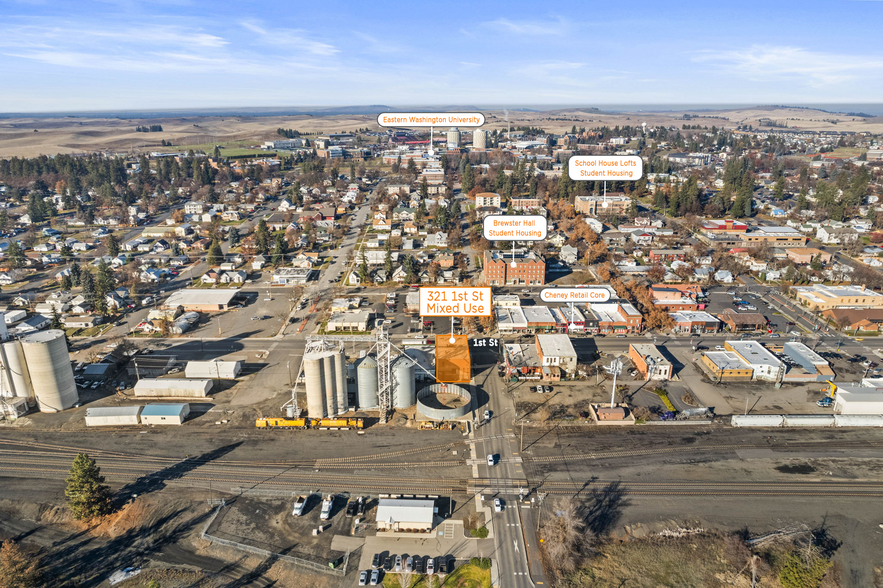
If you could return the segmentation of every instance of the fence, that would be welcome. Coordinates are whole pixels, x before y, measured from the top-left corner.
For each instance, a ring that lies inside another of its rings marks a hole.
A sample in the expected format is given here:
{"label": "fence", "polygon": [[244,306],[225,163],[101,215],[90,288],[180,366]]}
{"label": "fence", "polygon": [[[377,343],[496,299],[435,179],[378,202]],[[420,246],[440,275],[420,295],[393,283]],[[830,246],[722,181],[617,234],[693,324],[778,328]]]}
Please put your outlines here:
{"label": "fence", "polygon": [[208,533],[208,530],[219,514],[225,505],[221,504],[217,508],[201,532],[201,537],[209,542],[235,548],[258,555],[283,561],[319,572],[339,576],[345,576],[347,569],[350,554],[349,550],[345,553],[342,566],[335,568],[315,562],[284,554],[276,553],[257,547],[213,536]]}

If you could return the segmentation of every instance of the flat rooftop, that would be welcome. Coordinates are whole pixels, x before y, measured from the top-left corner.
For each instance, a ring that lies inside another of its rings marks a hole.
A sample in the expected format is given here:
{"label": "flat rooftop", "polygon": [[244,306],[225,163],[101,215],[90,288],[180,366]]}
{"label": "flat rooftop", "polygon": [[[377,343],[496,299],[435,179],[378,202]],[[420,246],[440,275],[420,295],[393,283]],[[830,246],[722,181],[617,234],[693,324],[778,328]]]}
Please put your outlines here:
{"label": "flat rooftop", "polygon": [[760,343],[756,341],[725,341],[731,348],[748,363],[752,365],[764,365],[776,367],[784,365],[773,353],[768,350]]}
{"label": "flat rooftop", "polygon": [[709,359],[720,370],[747,370],[752,368],[736,354],[728,351],[715,351],[705,353],[705,357]]}
{"label": "flat rooftop", "polygon": [[570,356],[575,357],[576,353],[568,335],[564,334],[548,334],[544,335],[537,335],[536,338],[543,356],[554,357]]}

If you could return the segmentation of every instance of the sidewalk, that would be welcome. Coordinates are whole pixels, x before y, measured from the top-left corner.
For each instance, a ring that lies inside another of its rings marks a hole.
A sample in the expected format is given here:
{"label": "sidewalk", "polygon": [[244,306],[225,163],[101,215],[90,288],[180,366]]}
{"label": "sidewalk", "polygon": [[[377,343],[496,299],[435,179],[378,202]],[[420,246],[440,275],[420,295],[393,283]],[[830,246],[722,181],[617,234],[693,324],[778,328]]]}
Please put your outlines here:
{"label": "sidewalk", "polygon": [[537,514],[539,509],[532,508],[530,502],[518,503],[518,509],[524,541],[527,551],[527,559],[529,567],[529,571],[532,581],[537,585],[545,585],[546,579],[541,561],[540,552],[540,545],[537,533]]}

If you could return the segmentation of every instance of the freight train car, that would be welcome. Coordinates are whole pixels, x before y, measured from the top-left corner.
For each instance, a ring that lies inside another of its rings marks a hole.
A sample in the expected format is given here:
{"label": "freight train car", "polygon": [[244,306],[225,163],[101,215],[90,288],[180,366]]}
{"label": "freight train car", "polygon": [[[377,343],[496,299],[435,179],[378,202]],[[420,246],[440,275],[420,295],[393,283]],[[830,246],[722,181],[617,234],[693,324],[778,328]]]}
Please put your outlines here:
{"label": "freight train car", "polygon": [[334,418],[312,419],[306,418],[290,419],[270,417],[256,419],[256,428],[265,428],[297,429],[320,428],[351,428],[362,429],[364,425],[362,418]]}

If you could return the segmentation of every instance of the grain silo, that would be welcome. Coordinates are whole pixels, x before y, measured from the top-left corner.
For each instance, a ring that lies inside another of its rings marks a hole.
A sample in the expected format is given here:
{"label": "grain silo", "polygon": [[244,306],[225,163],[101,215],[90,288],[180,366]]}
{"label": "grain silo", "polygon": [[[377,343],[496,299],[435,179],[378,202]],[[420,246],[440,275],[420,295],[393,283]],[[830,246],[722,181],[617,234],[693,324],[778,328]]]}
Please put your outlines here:
{"label": "grain silo", "polygon": [[5,318],[5,313],[0,312],[0,341],[5,341],[9,339],[9,335]]}
{"label": "grain silo", "polygon": [[392,369],[393,389],[393,407],[399,409],[408,408],[416,404],[415,368],[413,360],[404,356],[400,356],[395,362]]}
{"label": "grain silo", "polygon": [[325,352],[323,355],[323,369],[324,375],[323,388],[325,399],[326,416],[333,416],[338,414],[337,399],[337,380],[335,370],[335,365],[334,352]]}
{"label": "grain silo", "polygon": [[51,329],[25,336],[20,340],[40,412],[56,412],[70,408],[79,401],[76,385],[63,330]]}
{"label": "grain silo", "polygon": [[21,344],[17,339],[0,344],[0,362],[2,362],[2,391],[1,395],[5,397],[21,397],[28,398],[33,401],[34,395],[30,377]]}
{"label": "grain silo", "polygon": [[307,402],[307,411],[310,417],[315,418],[321,418],[326,415],[325,404],[325,399],[323,386],[324,372],[323,360],[320,354],[314,353],[304,355],[303,360]]}
{"label": "grain silo", "polygon": [[337,391],[337,414],[347,412],[349,408],[347,381],[347,365],[345,352],[342,349],[334,355],[336,383]]}
{"label": "grain silo", "polygon": [[481,130],[475,130],[473,133],[473,149],[487,149],[487,131]]}
{"label": "grain silo", "polygon": [[378,406],[378,365],[376,359],[372,356],[366,356],[358,363],[357,373],[358,407],[363,410],[367,408],[374,408]]}

